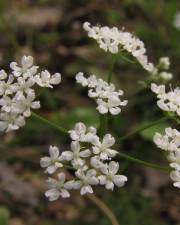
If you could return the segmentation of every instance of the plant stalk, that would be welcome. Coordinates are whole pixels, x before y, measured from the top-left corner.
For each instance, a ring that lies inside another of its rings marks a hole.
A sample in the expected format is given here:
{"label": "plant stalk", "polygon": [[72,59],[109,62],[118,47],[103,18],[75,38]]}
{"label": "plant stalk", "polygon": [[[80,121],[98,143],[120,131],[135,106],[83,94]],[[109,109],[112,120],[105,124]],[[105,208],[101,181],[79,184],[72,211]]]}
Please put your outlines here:
{"label": "plant stalk", "polygon": [[43,117],[42,117],[34,112],[32,112],[32,116],[36,119],[54,128],[62,133],[66,134],[67,135],[68,135],[68,131],[64,128],[60,126],[59,126]]}
{"label": "plant stalk", "polygon": [[110,208],[99,198],[97,196],[93,194],[89,195],[91,194],[88,194],[87,197],[98,206],[98,207],[109,219],[112,225],[120,225],[116,217]]}
{"label": "plant stalk", "polygon": [[125,158],[130,161],[135,163],[140,164],[144,166],[152,168],[163,171],[168,172],[172,171],[171,170],[171,169],[170,167],[166,167],[160,166],[156,164],[147,162],[131,156],[127,154],[120,152],[118,152],[118,155],[121,157]]}
{"label": "plant stalk", "polygon": [[122,141],[128,138],[141,132],[144,130],[145,130],[156,125],[168,120],[170,118],[166,117],[162,117],[162,118],[151,123],[142,127],[138,128],[137,130],[133,131],[130,133],[117,139],[117,143],[119,141]]}
{"label": "plant stalk", "polygon": [[112,83],[111,82],[113,72],[117,58],[117,55],[115,54],[116,55],[112,54],[111,64],[110,65],[107,79],[108,84]]}
{"label": "plant stalk", "polygon": [[[100,115],[100,134],[101,138],[104,136],[108,129],[108,125],[109,115],[107,112],[106,114]],[[112,54],[111,65],[110,63],[109,71],[107,77],[107,81],[109,85],[111,82],[113,72],[115,64],[117,59],[117,55]]]}

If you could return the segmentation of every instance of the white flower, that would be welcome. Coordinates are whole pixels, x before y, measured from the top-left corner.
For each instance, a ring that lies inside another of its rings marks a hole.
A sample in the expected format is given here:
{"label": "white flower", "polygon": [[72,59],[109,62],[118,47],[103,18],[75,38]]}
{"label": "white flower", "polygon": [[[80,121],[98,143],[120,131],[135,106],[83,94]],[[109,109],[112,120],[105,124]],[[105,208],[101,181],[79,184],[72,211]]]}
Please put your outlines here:
{"label": "white flower", "polygon": [[6,72],[4,71],[6,70],[0,70],[0,80],[5,80],[7,77],[8,76]]}
{"label": "white flower", "polygon": [[51,178],[50,177],[47,181],[47,185],[49,189],[49,190],[45,192],[45,196],[51,201],[55,201],[56,200],[61,196],[62,198],[66,198],[70,197],[70,194],[66,188],[65,185],[66,184],[65,181],[66,178],[64,173],[59,173],[58,176],[58,180]]}
{"label": "white flower", "polygon": [[0,101],[1,111],[8,112],[8,113],[12,111],[13,105],[13,101],[9,96],[5,95],[6,96],[2,96],[4,97],[0,99]]}
{"label": "white flower", "polygon": [[96,134],[96,128],[92,127],[87,128],[84,123],[80,122],[75,125],[74,129],[69,131],[71,139],[75,141],[86,142],[92,143],[96,142],[96,141],[98,138]]}
{"label": "white flower", "polygon": [[[180,144],[179,142],[179,147],[175,147],[177,148],[173,151],[170,151],[168,156],[168,160],[174,163],[177,163],[179,166],[180,168]],[[180,142],[180,139],[179,140]]]}
{"label": "white flower", "polygon": [[90,170],[89,170],[85,173],[84,171],[80,170],[76,171],[75,174],[80,180],[78,181],[79,183],[80,188],[81,186],[80,194],[83,195],[87,193],[93,193],[93,189],[92,189],[91,185],[97,185],[99,182],[98,178],[96,176],[96,170],[92,169]]}
{"label": "white flower", "polygon": [[61,75],[60,73],[56,73],[53,75],[52,75],[46,70],[44,71],[42,71],[41,74],[36,75],[35,79],[37,84],[42,87],[46,87],[53,88],[53,85],[56,85],[60,83],[61,81]]}
{"label": "white flower", "polygon": [[58,168],[63,167],[63,165],[60,161],[59,150],[56,146],[50,146],[49,151],[50,157],[45,157],[41,158],[40,163],[40,164],[42,168],[46,168],[45,172],[51,174],[53,174]]}
{"label": "white flower", "polygon": [[119,98],[115,96],[111,96],[113,97],[109,97],[107,102],[102,100],[103,99],[97,99],[97,105],[98,103],[97,109],[101,114],[105,114],[109,112],[113,115],[116,115],[120,113],[121,112],[121,108],[118,106],[125,106],[127,105],[127,101],[123,101],[121,102]]}
{"label": "white flower", "polygon": [[144,46],[144,43],[132,34],[123,30],[120,30],[116,27],[110,28],[106,26],[105,27],[95,26],[91,26],[90,22],[86,22],[83,24],[83,28],[88,32],[88,36],[96,40],[101,48],[105,51],[109,51],[113,54],[120,52],[118,51],[123,49],[131,53],[138,61],[142,66],[145,69],[150,72],[152,72],[154,68],[153,64],[148,62],[148,60],[146,54],[146,50]]}
{"label": "white flower", "polygon": [[[173,185],[175,186],[173,187],[176,187],[180,189],[180,161],[177,163],[171,163],[170,166],[175,169],[172,171],[171,170],[170,176],[173,181],[174,181]],[[179,157],[180,155],[180,154],[179,152]],[[180,152],[180,150],[178,151]]]}
{"label": "white flower", "polygon": [[100,159],[104,160],[108,160],[107,159],[115,157],[118,152],[117,151],[110,148],[110,147],[114,145],[115,141],[115,140],[110,134],[106,134],[103,139],[102,142],[102,144],[100,141],[95,144],[96,145],[92,147],[94,155],[95,154],[99,154],[100,158]]}
{"label": "white flower", "polygon": [[98,80],[96,76],[95,75],[91,75],[87,80],[88,80],[88,86],[89,88],[93,88],[97,87],[98,82],[100,86],[100,82],[101,84],[101,85],[105,86],[103,85],[106,85],[106,82],[105,82],[101,79]]}
{"label": "white flower", "polygon": [[174,183],[173,185],[178,188],[180,188],[180,133],[178,130],[170,128],[168,128],[165,129],[165,135],[162,135],[158,133],[155,134],[154,139],[155,144],[160,148],[167,151],[168,153],[167,157],[170,162],[170,166],[174,169],[170,174],[171,179],[175,182]]}
{"label": "white flower", "polygon": [[80,180],[74,180],[76,179],[68,181],[67,181],[64,186],[67,190],[77,190],[81,188],[81,182],[78,181]]}
{"label": "white flower", "polygon": [[76,78],[77,82],[82,84],[82,86],[88,86],[89,90],[88,91],[88,96],[96,99],[97,106],[97,110],[102,114],[105,114],[109,112],[113,115],[116,115],[120,113],[121,111],[121,106],[126,106],[128,102],[126,100],[122,101],[120,98],[121,95],[123,95],[123,91],[121,90],[116,91],[115,88],[116,87],[112,84],[109,84],[101,79],[97,79],[95,75],[91,75],[87,80],[84,76],[83,73],[78,73],[76,76]]}
{"label": "white flower", "polygon": [[104,166],[103,162],[101,160],[100,156],[96,155],[96,156],[91,157],[90,162],[91,166],[95,168],[95,169],[99,169],[103,166]]}
{"label": "white flower", "polygon": [[14,108],[16,107],[17,112],[21,113],[24,115],[22,116],[29,117],[31,114],[31,107],[32,109],[36,109],[40,108],[40,102],[38,101],[34,101],[35,99],[35,93],[33,92],[29,92],[25,98],[25,96],[21,94],[16,96],[17,101],[16,102]]}
{"label": "white flower", "polygon": [[168,150],[169,143],[169,139],[168,136],[164,135],[166,136],[162,136],[160,133],[156,132],[153,139],[155,144],[160,148],[164,150]]}
{"label": "white flower", "polygon": [[23,116],[19,116],[17,113],[11,112],[7,113],[8,112],[4,113],[1,113],[0,116],[0,131],[4,131],[8,132],[19,129],[19,127],[21,127],[25,125],[25,121]]}
{"label": "white flower", "polygon": [[13,71],[13,75],[16,77],[18,77],[22,75],[25,79],[30,78],[28,77],[34,76],[37,72],[38,66],[34,66],[33,64],[33,60],[34,61],[32,56],[23,56],[21,60],[21,64],[19,67],[18,64],[16,62],[12,62],[10,65],[10,66]]}
{"label": "white flower", "polygon": [[175,89],[170,91],[166,93],[165,91],[165,87],[166,86],[162,85],[159,86],[153,83],[152,85],[151,83],[151,90],[155,93],[157,94],[157,98],[159,99],[157,102],[157,104],[162,110],[176,113],[179,117],[180,115],[180,91],[179,87],[175,88]]}
{"label": "white flower", "polygon": [[34,92],[34,88],[33,90],[32,87],[35,83],[35,79],[33,77],[26,79],[25,79],[22,77],[18,77],[17,82],[18,83],[14,83],[12,86],[13,93],[14,92],[18,94],[22,94],[26,93],[26,94],[30,92]]}
{"label": "white flower", "polygon": [[76,79],[77,83],[83,84],[81,85],[84,87],[88,85],[88,80],[85,78],[83,73],[81,72],[80,72],[76,75]]}
{"label": "white flower", "polygon": [[106,189],[111,190],[115,189],[114,188],[114,184],[120,187],[124,186],[125,182],[127,181],[127,177],[123,175],[117,175],[118,170],[119,168],[119,164],[113,161],[111,161],[108,166],[107,164],[102,167],[101,166],[101,170],[103,174],[98,177],[101,185],[105,185]]}
{"label": "white flower", "polygon": [[159,86],[154,83],[151,84],[151,89],[154,93],[158,94],[159,97],[165,94],[165,85],[159,85]]}
{"label": "white flower", "polygon": [[180,144],[180,134],[178,130],[174,129],[173,129],[170,127],[169,127],[165,129],[165,135],[162,135],[157,132],[155,133],[154,138],[154,143],[160,148],[167,151],[175,151],[179,148]]}
{"label": "white flower", "polygon": [[71,161],[72,165],[76,168],[82,168],[85,163],[84,158],[90,157],[91,153],[89,149],[83,150],[81,151],[80,145],[79,142],[75,141],[74,140],[71,144],[71,147],[72,151],[64,151],[61,155],[60,159],[63,160]]}
{"label": "white flower", "polygon": [[9,75],[8,80],[7,81],[1,80],[0,81],[0,96],[3,95],[9,95],[13,93],[12,86],[12,82],[13,84],[14,79],[12,75]]}
{"label": "white flower", "polygon": [[70,130],[69,132],[70,134],[70,138],[71,136],[72,140],[76,141],[80,141],[84,138],[86,130],[86,125],[85,127],[84,123],[80,122],[76,124],[74,130]]}

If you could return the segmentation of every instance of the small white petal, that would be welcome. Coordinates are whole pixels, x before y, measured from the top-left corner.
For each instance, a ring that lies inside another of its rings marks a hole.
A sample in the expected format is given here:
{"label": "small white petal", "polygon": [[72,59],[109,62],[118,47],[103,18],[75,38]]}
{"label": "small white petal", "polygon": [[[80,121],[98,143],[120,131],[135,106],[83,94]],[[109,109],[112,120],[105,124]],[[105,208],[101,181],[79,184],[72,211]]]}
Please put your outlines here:
{"label": "small white petal", "polygon": [[116,174],[119,168],[119,163],[117,162],[111,161],[109,164],[109,172],[112,174]]}
{"label": "small white petal", "polygon": [[79,157],[85,158],[90,156],[91,154],[90,150],[88,149],[81,151],[79,155],[81,156]]}
{"label": "small white petal", "polygon": [[50,167],[49,165],[45,171],[45,173],[52,174],[55,172],[57,171],[55,170],[59,169],[54,165],[50,165]]}
{"label": "small white petal", "polygon": [[53,159],[57,159],[59,156],[59,149],[55,146],[50,146],[49,151],[50,157]]}
{"label": "small white petal", "polygon": [[40,164],[42,168],[48,167],[51,163],[51,159],[48,157],[44,157],[40,159]]}
{"label": "small white petal", "polygon": [[119,187],[125,186],[124,185],[127,180],[127,177],[123,175],[115,175],[113,180],[115,184]]}
{"label": "small white petal", "polygon": [[111,136],[113,135],[107,134],[106,134],[103,139],[103,145],[105,145],[107,147],[112,147],[110,146],[114,145],[115,141],[114,137]]}
{"label": "small white petal", "polygon": [[60,194],[62,198],[66,198],[70,197],[70,193],[65,189],[61,189]]}
{"label": "small white petal", "polygon": [[61,156],[58,158],[61,160],[69,161],[73,159],[73,155],[72,151],[65,151],[63,152],[62,152]]}
{"label": "small white petal", "polygon": [[106,189],[111,190],[115,189],[114,188],[114,185],[112,181],[107,180],[106,185],[105,184]]}
{"label": "small white petal", "polygon": [[58,199],[60,195],[60,192],[56,189],[51,189],[47,191],[46,190],[45,195],[48,199],[49,197],[49,201],[54,201]]}
{"label": "small white petal", "polygon": [[87,193],[93,193],[93,190],[91,186],[89,185],[85,185],[87,186],[83,186],[80,191],[80,194],[83,195]]}
{"label": "small white petal", "polygon": [[50,80],[50,83],[54,85],[56,85],[60,83],[61,81],[61,74],[60,73],[56,73],[53,75],[52,76]]}

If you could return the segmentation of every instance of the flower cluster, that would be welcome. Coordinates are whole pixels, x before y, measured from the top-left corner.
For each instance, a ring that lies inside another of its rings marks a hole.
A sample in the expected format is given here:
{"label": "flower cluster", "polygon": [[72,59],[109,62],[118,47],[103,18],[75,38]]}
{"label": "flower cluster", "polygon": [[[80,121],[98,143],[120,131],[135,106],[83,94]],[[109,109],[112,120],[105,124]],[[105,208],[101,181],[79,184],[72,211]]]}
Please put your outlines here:
{"label": "flower cluster", "polygon": [[157,85],[154,83],[152,83],[151,86],[151,90],[155,93],[157,94],[157,98],[159,99],[157,102],[157,104],[162,110],[170,112],[174,112],[175,113],[179,116],[180,116],[180,91],[179,87],[175,88],[174,90],[170,90],[170,91],[166,93],[165,86],[166,85]]}
{"label": "flower cluster", "polygon": [[97,135],[96,128],[92,127],[87,128],[84,124],[80,122],[75,125],[74,129],[69,131],[70,136],[72,140],[71,145],[71,150],[65,151],[60,154],[57,147],[50,146],[49,153],[51,157],[43,157],[40,161],[41,167],[45,168],[45,172],[52,174],[56,172],[59,168],[64,167],[69,164],[74,170],[74,179],[66,181],[66,177],[65,173],[61,172],[57,174],[57,179],[51,178],[48,179],[47,182],[49,189],[45,194],[49,199],[51,201],[58,199],[59,196],[64,197],[62,198],[70,197],[69,190],[76,190],[80,189],[80,194],[83,195],[87,193],[93,193],[93,189],[92,186],[98,185],[104,185],[106,189],[113,190],[115,185],[119,187],[123,186],[127,180],[126,176],[117,174],[119,167],[119,163],[111,160],[116,156],[118,152],[110,147],[114,146],[115,140],[110,134],[106,134],[101,141]]}
{"label": "flower cluster", "polygon": [[170,61],[169,57],[161,57],[159,60],[158,66],[154,67],[154,69],[151,74],[151,80],[157,81],[161,81],[165,82],[169,81],[173,78],[173,74],[169,72],[166,71],[170,68]]}
{"label": "flower cluster", "polygon": [[106,51],[108,51],[114,54],[118,53],[119,51],[124,50],[132,54],[142,66],[146,71],[152,72],[154,68],[153,64],[148,62],[148,60],[146,54],[146,50],[143,42],[136,37],[132,34],[123,30],[120,30],[116,27],[114,27],[110,28],[106,26],[102,27],[98,26],[92,26],[91,28],[91,24],[88,22],[83,23],[83,28],[88,32],[88,36],[96,40],[101,48]]}
{"label": "flower cluster", "polygon": [[165,135],[162,135],[158,133],[155,133],[154,137],[154,141],[157,146],[162,149],[168,152],[168,159],[170,162],[170,166],[174,169],[170,174],[171,179],[174,181],[174,186],[178,188],[180,188],[180,133],[178,130],[170,128],[168,128],[165,129]]}
{"label": "flower cluster", "polygon": [[33,56],[23,56],[21,60],[21,64],[19,66],[15,61],[10,64],[11,71],[12,70],[10,74],[8,74],[3,70],[0,71],[0,131],[4,131],[8,132],[14,130],[16,130],[25,125],[25,118],[31,116],[31,109],[36,109],[40,108],[40,102],[35,100],[36,96],[33,87],[36,83],[37,84],[42,87],[52,87],[52,85],[60,84],[61,78],[61,74],[57,73],[51,76],[48,71],[43,71],[40,73],[38,73],[38,66],[33,65]]}
{"label": "flower cluster", "polygon": [[123,95],[123,91],[121,90],[116,91],[115,88],[116,87],[112,84],[109,84],[101,79],[99,79],[94,75],[89,76],[89,78],[84,77],[84,73],[80,72],[76,75],[76,81],[85,87],[86,85],[89,89],[88,92],[88,96],[95,99],[98,106],[97,105],[97,109],[101,114],[105,114],[109,112],[110,114],[115,115],[119,114],[121,111],[121,106],[126,106],[128,102],[127,100],[122,101],[119,97]]}

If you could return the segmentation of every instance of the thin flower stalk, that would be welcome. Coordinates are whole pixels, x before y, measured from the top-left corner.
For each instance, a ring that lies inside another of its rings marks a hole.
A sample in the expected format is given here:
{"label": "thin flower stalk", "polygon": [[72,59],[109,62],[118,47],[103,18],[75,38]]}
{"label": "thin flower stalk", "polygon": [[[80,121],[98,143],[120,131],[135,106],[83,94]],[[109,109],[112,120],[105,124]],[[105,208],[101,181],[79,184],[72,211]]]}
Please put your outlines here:
{"label": "thin flower stalk", "polygon": [[128,138],[137,134],[138,134],[143,131],[154,126],[164,122],[168,120],[170,118],[166,116],[164,117],[162,117],[162,118],[155,121],[139,128],[134,131],[133,131],[130,133],[126,135],[121,137],[118,139],[116,140],[119,142],[123,141]]}
{"label": "thin flower stalk", "polygon": [[112,225],[120,225],[120,222],[119,224],[118,220],[113,212],[108,206],[107,204],[106,204],[99,198],[95,195],[94,194],[92,195],[87,195],[87,199],[88,197],[92,202],[96,204],[101,211],[105,214],[107,218],[109,218],[110,221]]}

